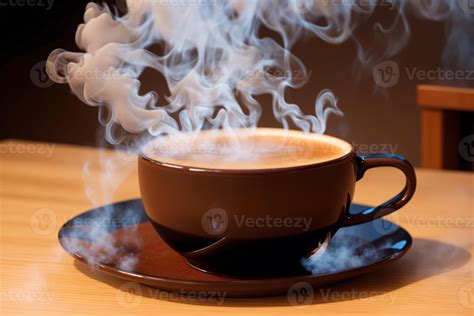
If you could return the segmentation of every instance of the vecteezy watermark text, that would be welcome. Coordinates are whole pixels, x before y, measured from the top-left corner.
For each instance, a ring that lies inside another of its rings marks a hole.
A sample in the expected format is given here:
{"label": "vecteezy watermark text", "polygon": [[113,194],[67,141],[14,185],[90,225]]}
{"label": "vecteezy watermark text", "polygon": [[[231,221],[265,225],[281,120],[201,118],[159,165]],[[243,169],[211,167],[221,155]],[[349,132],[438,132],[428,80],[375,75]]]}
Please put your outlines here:
{"label": "vecteezy watermark text", "polygon": [[13,142],[8,142],[6,143],[0,144],[0,154],[37,154],[43,156],[47,158],[51,157],[54,150],[55,144],[21,144]]}
{"label": "vecteezy watermark text", "polygon": [[225,210],[221,208],[213,208],[204,213],[201,218],[201,225],[205,232],[211,235],[219,235],[225,232],[229,226],[230,221],[231,219],[237,228],[260,228],[262,229],[267,228],[272,229],[276,228],[287,229],[297,229],[305,232],[309,230],[312,222],[312,217],[276,217],[269,214],[262,216],[248,216],[244,214],[234,214],[230,217]]}
{"label": "vecteezy watermark text", "polygon": [[228,293],[224,291],[186,291],[182,290],[172,291],[164,291],[141,285],[135,282],[126,282],[119,287],[116,294],[116,301],[123,307],[129,309],[135,308],[140,304],[143,296],[149,297],[154,299],[163,300],[196,302],[215,302],[216,305],[222,305]]}
{"label": "vecteezy watermark text", "polygon": [[337,290],[329,288],[321,288],[315,292],[311,284],[303,281],[304,282],[297,282],[290,287],[287,292],[287,298],[290,305],[298,307],[304,307],[313,304],[316,299],[316,294],[319,294],[317,299],[324,302],[353,300],[357,300],[361,299],[373,301],[384,302],[390,305],[394,305],[397,298],[397,292],[381,291],[372,290],[374,291],[360,290],[355,288],[342,290]]}
{"label": "vecteezy watermark text", "polygon": [[391,88],[398,84],[400,77],[404,74],[408,80],[413,81],[413,80],[420,81],[474,81],[474,69],[461,69],[455,70],[443,69],[439,67],[432,69],[420,69],[416,67],[404,67],[402,72],[399,65],[399,64],[391,60],[386,60],[376,65],[373,69],[372,75],[375,83],[379,86],[385,88]]}
{"label": "vecteezy watermark text", "polygon": [[[142,220],[140,216],[135,214],[127,214],[127,216],[119,217],[115,217],[107,213],[95,216],[81,217],[73,219],[72,224],[76,227],[86,227],[88,228],[87,232],[91,233],[97,228],[97,233],[106,229],[110,229],[114,230],[123,228],[127,228],[128,231],[134,231],[138,229],[138,224],[140,224]],[[33,232],[39,235],[46,235],[54,233],[57,233],[57,228],[70,220],[67,216],[62,216],[50,208],[41,208],[32,213],[30,220],[30,227]]]}
{"label": "vecteezy watermark text", "polygon": [[401,223],[408,223],[408,225],[415,227],[435,228],[439,227],[444,228],[474,228],[474,217],[447,217],[441,216],[419,217],[405,214],[403,215],[395,214],[391,214],[390,220]]}
{"label": "vecteezy watermark text", "polygon": [[398,144],[380,143],[381,144],[375,143],[368,144],[352,142],[352,144],[355,150],[358,154],[368,154],[381,153],[394,154],[396,153],[398,148]]}
{"label": "vecteezy watermark text", "polygon": [[470,229],[474,228],[474,217],[455,217],[435,216],[421,217],[405,214],[401,214],[398,212],[397,212],[384,216],[385,221],[374,220],[372,224],[376,231],[381,234],[386,234],[394,230],[395,224],[401,224],[424,229],[440,228],[451,229],[463,229],[467,228]]}
{"label": "vecteezy watermark text", "polygon": [[32,7],[42,7],[47,9],[45,10],[50,10],[53,4],[54,0],[0,0],[0,7],[4,7],[8,6],[15,7],[27,7],[25,6]]}
{"label": "vecteezy watermark text", "polygon": [[433,81],[436,80],[474,80],[474,70],[445,70],[440,67],[433,69],[426,70],[422,69],[418,69],[417,67],[410,68],[406,67],[405,70],[407,76],[409,80],[420,80],[418,81],[429,80]]}
{"label": "vecteezy watermark text", "polygon": [[0,302],[6,301],[25,302],[39,302],[46,303],[50,304],[54,297],[54,293],[49,291],[39,290],[33,290],[27,289],[23,290],[19,289],[9,289],[0,291]]}
{"label": "vecteezy watermark text", "polygon": [[333,301],[343,301],[348,300],[363,299],[384,302],[392,306],[395,302],[397,297],[397,292],[377,291],[372,291],[358,290],[354,288],[350,290],[343,290],[321,289],[320,290],[321,299],[326,302]]}
{"label": "vecteezy watermark text", "polygon": [[251,217],[244,215],[233,215],[234,219],[238,227],[246,227],[253,228],[251,227],[262,228],[295,228],[300,229],[303,231],[308,231],[313,218],[295,217],[274,217],[268,214],[263,217]]}

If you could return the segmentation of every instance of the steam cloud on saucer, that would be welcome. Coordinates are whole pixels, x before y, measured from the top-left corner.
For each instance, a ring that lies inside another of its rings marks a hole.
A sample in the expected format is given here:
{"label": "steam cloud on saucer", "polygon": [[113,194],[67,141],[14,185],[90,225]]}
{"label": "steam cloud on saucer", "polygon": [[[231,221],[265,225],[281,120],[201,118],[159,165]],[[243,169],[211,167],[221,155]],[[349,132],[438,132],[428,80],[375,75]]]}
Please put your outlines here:
{"label": "steam cloud on saucer", "polygon": [[[283,128],[289,128],[292,124],[305,132],[324,133],[329,114],[342,115],[331,90],[319,91],[314,102],[314,113],[303,113],[298,106],[287,101],[284,93],[290,88],[299,88],[307,81],[308,75],[303,63],[289,51],[297,39],[308,33],[328,43],[337,44],[350,40],[355,43],[357,59],[363,64],[370,65],[395,55],[407,44],[410,35],[408,17],[411,13],[420,18],[446,22],[447,45],[444,56],[445,62],[470,68],[474,68],[473,51],[470,45],[474,30],[473,19],[466,0],[359,1],[355,0],[288,0],[284,1],[258,0],[199,0],[127,0],[128,13],[121,17],[105,4],[88,3],[83,22],[76,31],[76,43],[83,52],[69,52],[59,49],[52,52],[47,63],[47,71],[52,80],[58,83],[68,83],[73,93],[85,103],[99,107],[99,119],[106,127],[106,140],[119,145],[130,133],[153,137],[212,128],[257,128],[263,109],[255,97],[266,94],[271,96],[273,115]],[[371,37],[374,41],[363,44],[353,32],[382,5],[393,14],[390,21],[374,22]],[[157,91],[141,92],[140,76],[146,68],[155,70],[166,82],[169,92]],[[260,35],[263,27],[275,33],[277,40]],[[154,53],[152,47],[161,46],[162,54]],[[158,97],[165,98],[164,106],[158,106]],[[109,167],[115,163],[108,160],[102,164]],[[118,171],[121,164],[115,162]],[[115,189],[117,182],[109,189]]]}

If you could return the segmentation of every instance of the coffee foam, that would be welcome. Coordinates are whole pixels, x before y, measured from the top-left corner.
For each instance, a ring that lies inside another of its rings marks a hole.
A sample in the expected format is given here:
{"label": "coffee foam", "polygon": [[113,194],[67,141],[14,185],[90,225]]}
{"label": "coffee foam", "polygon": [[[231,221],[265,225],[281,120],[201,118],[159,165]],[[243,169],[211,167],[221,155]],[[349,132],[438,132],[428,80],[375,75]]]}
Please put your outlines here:
{"label": "coffee foam", "polygon": [[141,148],[144,156],[161,163],[194,168],[238,170],[244,170],[284,168],[319,163],[336,159],[348,154],[352,148],[350,144],[335,137],[292,130],[265,128],[247,130],[243,129],[233,130],[210,130],[193,133],[181,134],[164,136],[153,140]]}

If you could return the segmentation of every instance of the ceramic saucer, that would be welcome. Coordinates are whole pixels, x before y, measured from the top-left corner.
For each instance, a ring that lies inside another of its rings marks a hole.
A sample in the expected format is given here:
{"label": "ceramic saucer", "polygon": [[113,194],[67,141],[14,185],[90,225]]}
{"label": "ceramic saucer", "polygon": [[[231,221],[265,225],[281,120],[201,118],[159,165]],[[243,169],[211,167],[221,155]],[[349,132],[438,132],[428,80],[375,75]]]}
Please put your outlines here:
{"label": "ceramic saucer", "polygon": [[[372,271],[398,259],[406,253],[412,244],[412,239],[407,231],[393,223],[382,219],[359,225],[339,229],[323,254],[316,253],[313,257],[300,261],[301,269],[286,273],[287,277],[245,279],[241,278],[216,275],[200,271],[189,266],[181,256],[165,244],[155,231],[145,214],[141,200],[136,199],[116,203],[90,210],[75,217],[64,224],[59,232],[59,242],[66,251],[76,259],[98,270],[122,279],[169,291],[209,293],[223,292],[228,297],[251,297],[281,295],[286,294],[289,289],[299,282],[306,282],[315,288],[351,278]],[[355,204],[351,208],[351,213],[358,213],[368,207]]]}

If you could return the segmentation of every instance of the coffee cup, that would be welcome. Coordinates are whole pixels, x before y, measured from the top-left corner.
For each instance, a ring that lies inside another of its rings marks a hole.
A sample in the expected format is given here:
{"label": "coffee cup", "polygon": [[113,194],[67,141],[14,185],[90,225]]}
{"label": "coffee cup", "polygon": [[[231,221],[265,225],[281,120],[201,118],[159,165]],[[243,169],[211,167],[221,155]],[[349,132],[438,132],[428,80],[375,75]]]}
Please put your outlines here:
{"label": "coffee cup", "polygon": [[[415,171],[409,162],[401,156],[388,154],[357,155],[352,145],[345,141],[331,136],[284,129],[257,128],[245,130],[215,130],[164,136],[149,142],[142,148],[138,162],[140,191],[146,212],[156,231],[169,246],[183,256],[189,264],[199,269],[215,273],[247,276],[269,274],[289,270],[281,267],[291,267],[302,258],[313,254],[329,241],[339,228],[368,222],[395,211],[405,205],[414,194],[416,185]],[[407,179],[404,188],[390,200],[357,214],[350,213],[356,183],[369,168],[389,166],[401,170]]]}

